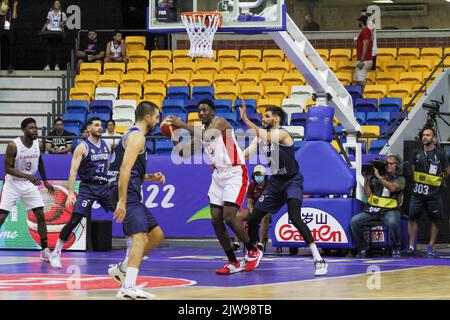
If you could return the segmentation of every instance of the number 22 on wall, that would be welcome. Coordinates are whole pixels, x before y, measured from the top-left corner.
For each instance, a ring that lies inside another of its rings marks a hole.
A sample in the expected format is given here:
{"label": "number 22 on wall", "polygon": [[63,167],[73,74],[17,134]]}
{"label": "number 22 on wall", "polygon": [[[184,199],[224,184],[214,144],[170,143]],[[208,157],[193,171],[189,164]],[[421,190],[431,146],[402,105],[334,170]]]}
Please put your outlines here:
{"label": "number 22 on wall", "polygon": [[[146,190],[150,192],[150,193],[145,203],[145,204],[147,208],[155,208],[159,206],[158,203],[153,202],[159,194],[160,190],[159,186],[155,185],[149,185]],[[162,191],[166,193],[162,201],[161,202],[161,207],[164,208],[170,208],[174,207],[174,204],[170,202],[175,192],[175,187],[172,185],[167,185],[163,187]]]}

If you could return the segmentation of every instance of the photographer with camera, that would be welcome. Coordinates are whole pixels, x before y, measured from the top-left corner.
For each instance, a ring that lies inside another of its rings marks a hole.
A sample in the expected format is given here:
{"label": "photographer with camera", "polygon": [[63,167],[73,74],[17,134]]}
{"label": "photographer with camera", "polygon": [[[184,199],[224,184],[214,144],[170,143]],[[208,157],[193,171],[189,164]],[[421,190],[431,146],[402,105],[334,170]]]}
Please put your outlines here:
{"label": "photographer with camera", "polygon": [[438,232],[438,228],[436,222],[442,218],[443,209],[442,192],[442,186],[444,181],[450,174],[449,162],[443,150],[436,146],[436,131],[431,127],[424,127],[421,134],[423,147],[415,151],[412,159],[413,169],[413,188],[409,206],[409,223],[408,227],[409,239],[409,248],[406,253],[410,255],[415,255],[415,250],[414,245],[417,233],[417,221],[425,211],[431,222],[430,240],[427,250],[427,255],[433,255],[434,251],[433,246],[436,240]]}
{"label": "photographer with camera", "polygon": [[400,258],[400,239],[401,241],[400,229],[401,215],[400,208],[403,198],[403,192],[405,185],[405,179],[401,174],[401,159],[397,156],[392,155],[387,157],[387,161],[373,161],[373,175],[365,175],[364,191],[368,201],[364,208],[364,211],[354,216],[351,221],[351,229],[353,238],[359,251],[357,258],[365,258],[368,247],[363,234],[364,228],[369,222],[380,221],[388,227],[391,240],[392,254],[393,258]]}

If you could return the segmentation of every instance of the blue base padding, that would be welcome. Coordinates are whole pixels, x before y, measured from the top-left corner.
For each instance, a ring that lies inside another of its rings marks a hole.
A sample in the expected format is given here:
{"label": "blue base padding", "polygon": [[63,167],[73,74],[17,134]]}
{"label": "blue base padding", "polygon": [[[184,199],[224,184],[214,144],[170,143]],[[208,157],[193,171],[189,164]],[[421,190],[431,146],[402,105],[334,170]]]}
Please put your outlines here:
{"label": "blue base padding", "polygon": [[[303,200],[302,211],[302,218],[311,230],[314,238],[318,247],[335,249],[344,248],[354,248],[351,234],[350,225],[351,218],[357,213],[361,211],[361,205],[359,201],[353,198],[307,198]],[[290,247],[305,247],[306,243],[299,239],[300,235],[296,228],[288,223],[288,219],[287,206],[284,206],[272,219],[270,234],[273,246]]]}

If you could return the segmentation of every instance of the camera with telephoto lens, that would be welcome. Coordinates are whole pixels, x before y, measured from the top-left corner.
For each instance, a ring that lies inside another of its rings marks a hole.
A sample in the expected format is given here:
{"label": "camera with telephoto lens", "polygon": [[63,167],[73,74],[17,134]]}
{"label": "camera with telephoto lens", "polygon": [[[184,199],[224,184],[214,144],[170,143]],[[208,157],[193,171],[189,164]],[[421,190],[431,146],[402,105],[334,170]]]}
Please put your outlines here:
{"label": "camera with telephoto lens", "polygon": [[378,170],[380,175],[384,175],[386,172],[387,161],[380,158],[370,161],[370,164],[364,165],[362,167],[362,172],[363,176],[369,176],[374,174],[374,167]]}

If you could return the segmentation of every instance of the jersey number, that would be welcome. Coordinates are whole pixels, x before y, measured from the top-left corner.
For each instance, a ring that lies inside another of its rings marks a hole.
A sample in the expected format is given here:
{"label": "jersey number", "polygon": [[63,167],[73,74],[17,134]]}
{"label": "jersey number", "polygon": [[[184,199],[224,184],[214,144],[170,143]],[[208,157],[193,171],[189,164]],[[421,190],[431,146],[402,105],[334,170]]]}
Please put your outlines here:
{"label": "jersey number", "polygon": [[32,167],[32,163],[30,162],[26,162],[25,166],[25,170],[28,171],[30,171]]}
{"label": "jersey number", "polygon": [[415,183],[414,188],[414,193],[426,195],[428,195],[429,191],[429,186],[421,184]]}
{"label": "jersey number", "polygon": [[[170,208],[174,207],[174,204],[170,202],[175,192],[175,187],[172,185],[167,185],[163,187],[163,192],[167,192],[161,202],[161,207],[164,208]],[[145,203],[146,207],[149,208],[155,208],[159,206],[158,203],[153,202],[159,193],[160,189],[157,185],[149,185],[146,190],[150,192],[150,194],[148,198]]]}

